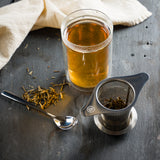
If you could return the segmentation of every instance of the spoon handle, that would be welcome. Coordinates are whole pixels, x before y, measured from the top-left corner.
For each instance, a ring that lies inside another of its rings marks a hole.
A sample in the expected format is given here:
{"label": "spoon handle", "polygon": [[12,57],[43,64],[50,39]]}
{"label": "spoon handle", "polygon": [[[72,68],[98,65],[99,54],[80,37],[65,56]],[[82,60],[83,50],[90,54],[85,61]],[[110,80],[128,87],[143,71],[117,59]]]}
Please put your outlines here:
{"label": "spoon handle", "polygon": [[32,104],[25,100],[7,91],[3,91],[2,90],[1,95],[10,99],[17,102],[22,104],[25,105],[29,106],[29,108],[36,110],[44,114],[53,118],[57,117],[56,116],[41,109]]}

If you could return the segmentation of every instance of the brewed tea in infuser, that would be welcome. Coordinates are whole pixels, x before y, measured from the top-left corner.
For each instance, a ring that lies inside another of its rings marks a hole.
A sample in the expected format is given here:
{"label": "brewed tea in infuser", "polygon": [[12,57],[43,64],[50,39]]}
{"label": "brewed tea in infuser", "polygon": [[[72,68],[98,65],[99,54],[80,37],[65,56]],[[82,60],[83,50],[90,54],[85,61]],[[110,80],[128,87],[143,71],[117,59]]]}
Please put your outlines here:
{"label": "brewed tea in infuser", "polygon": [[145,73],[140,73],[138,74],[129,76],[119,77],[114,77],[102,80],[95,88],[91,96],[86,105],[82,108],[82,112],[84,116],[90,116],[94,115],[94,121],[98,128],[104,132],[111,135],[118,135],[126,133],[126,132],[134,127],[137,121],[137,113],[134,107],[133,107],[138,97],[140,91],[145,83],[148,79],[148,75]]}

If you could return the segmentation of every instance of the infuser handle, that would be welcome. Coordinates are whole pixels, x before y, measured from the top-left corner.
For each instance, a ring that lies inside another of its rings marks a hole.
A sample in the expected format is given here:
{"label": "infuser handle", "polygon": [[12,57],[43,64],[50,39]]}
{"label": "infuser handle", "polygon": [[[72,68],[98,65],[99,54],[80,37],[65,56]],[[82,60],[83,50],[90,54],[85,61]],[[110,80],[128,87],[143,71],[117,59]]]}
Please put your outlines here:
{"label": "infuser handle", "polygon": [[102,83],[103,83],[104,80],[102,80],[94,89],[90,97],[88,98],[90,99],[84,99],[86,100],[85,104],[82,108],[81,111],[82,115],[87,117],[89,116],[98,115],[96,114],[106,113],[106,109],[102,108],[98,102],[97,101],[96,95],[97,87]]}
{"label": "infuser handle", "polygon": [[135,102],[136,101],[140,92],[144,85],[147,81],[149,79],[149,75],[146,73],[143,72],[141,73],[129,76],[121,77],[120,79],[126,80],[127,81],[134,87],[136,96],[135,98]]}
{"label": "infuser handle", "polygon": [[83,103],[85,103],[81,110],[82,115],[85,116],[91,116],[91,114],[95,109],[93,102],[94,100],[94,91],[89,98],[89,100],[86,96],[84,100],[85,102]]}

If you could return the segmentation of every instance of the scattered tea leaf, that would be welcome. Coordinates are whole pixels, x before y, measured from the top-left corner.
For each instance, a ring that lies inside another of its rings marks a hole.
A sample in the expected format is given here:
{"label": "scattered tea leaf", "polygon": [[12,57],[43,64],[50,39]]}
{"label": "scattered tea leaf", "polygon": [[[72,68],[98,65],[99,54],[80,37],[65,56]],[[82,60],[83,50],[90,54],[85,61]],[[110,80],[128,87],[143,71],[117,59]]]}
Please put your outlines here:
{"label": "scattered tea leaf", "polygon": [[54,69],[54,73],[57,73],[61,71],[55,70]]}
{"label": "scattered tea leaf", "polygon": [[27,104],[26,107],[29,111],[30,109],[30,108]]}
{"label": "scattered tea leaf", "polygon": [[33,71],[30,71],[28,67],[26,70],[29,75],[32,75],[33,73]]}
{"label": "scattered tea leaf", "polygon": [[63,99],[63,95],[61,91],[60,94],[61,99]]}
{"label": "scattered tea leaf", "polygon": [[33,89],[34,87],[31,85],[28,86]]}
{"label": "scattered tea leaf", "polygon": [[31,71],[27,74],[32,75],[33,71]]}
{"label": "scattered tea leaf", "polygon": [[25,49],[29,48],[28,47],[28,44],[26,44],[24,48]]}
{"label": "scattered tea leaf", "polygon": [[36,77],[34,76],[31,77],[34,79],[36,79]]}
{"label": "scattered tea leaf", "polygon": [[23,91],[26,92],[27,92],[27,91],[23,85],[22,87]]}
{"label": "scattered tea leaf", "polygon": [[29,74],[29,68],[26,68],[26,70]]}

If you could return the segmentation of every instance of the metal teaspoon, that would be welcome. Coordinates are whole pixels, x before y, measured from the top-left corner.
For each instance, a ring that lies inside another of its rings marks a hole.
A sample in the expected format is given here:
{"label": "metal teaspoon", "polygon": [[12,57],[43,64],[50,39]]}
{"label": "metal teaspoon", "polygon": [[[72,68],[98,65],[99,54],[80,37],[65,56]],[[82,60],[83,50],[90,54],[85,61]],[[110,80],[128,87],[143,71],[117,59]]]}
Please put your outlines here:
{"label": "metal teaspoon", "polygon": [[52,118],[57,127],[63,130],[68,130],[75,126],[78,122],[78,119],[72,116],[56,116],[39,108],[30,103],[23,99],[7,91],[3,91],[2,90],[1,95],[10,99],[16,102],[18,102],[24,105],[30,106],[28,107],[31,109],[33,109],[38,111]]}

